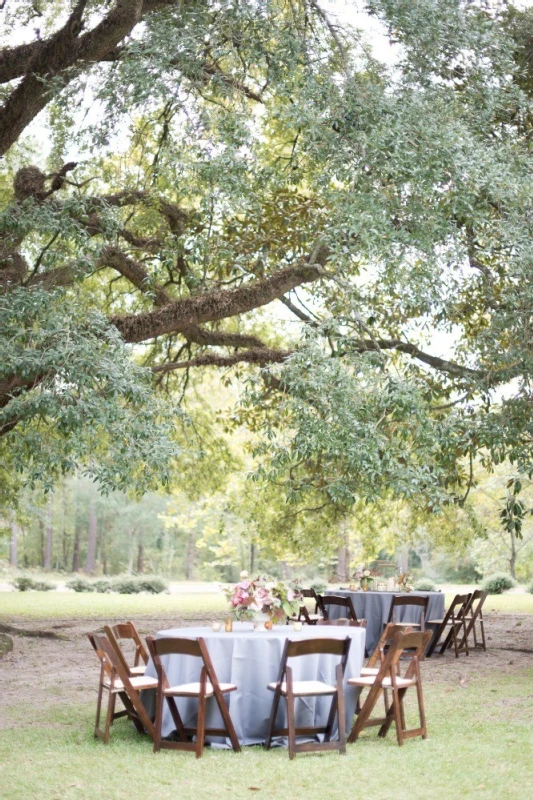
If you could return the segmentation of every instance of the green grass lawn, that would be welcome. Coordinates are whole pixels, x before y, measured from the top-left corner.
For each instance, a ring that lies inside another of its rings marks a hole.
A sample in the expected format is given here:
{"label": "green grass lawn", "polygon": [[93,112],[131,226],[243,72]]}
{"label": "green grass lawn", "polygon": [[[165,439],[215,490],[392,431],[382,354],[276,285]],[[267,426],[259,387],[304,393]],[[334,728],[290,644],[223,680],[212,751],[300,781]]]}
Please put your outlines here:
{"label": "green grass lawn", "polygon": [[[35,592],[0,592],[0,618],[4,621],[11,619],[55,619],[98,618],[153,617],[159,614],[193,615],[197,611],[204,613],[212,612],[216,616],[223,615],[228,608],[223,594],[201,593],[191,594],[131,595],[80,593]],[[533,613],[533,594],[510,594],[489,596],[486,601],[485,611],[495,611],[505,613]],[[453,598],[453,593],[446,593],[446,604]]]}
{"label": "green grass lawn", "polygon": [[444,691],[438,685],[428,685],[425,692],[429,731],[429,739],[412,739],[399,749],[392,734],[385,741],[377,738],[375,729],[369,729],[357,743],[348,746],[348,754],[343,757],[335,753],[299,755],[290,763],[286,749],[265,753],[260,747],[244,748],[241,754],[207,749],[203,758],[197,762],[193,755],[166,751],[154,756],[148,737],[140,737],[126,720],[116,721],[108,748],[92,738],[94,704],[82,699],[77,707],[57,707],[43,714],[35,702],[14,710],[6,721],[14,727],[0,732],[0,780],[2,800],[93,798],[155,797],[164,800],[197,800],[254,796],[284,800],[340,800],[345,798],[387,800],[451,800],[474,797],[483,800],[533,797],[533,749],[531,685],[533,669],[510,680],[497,675],[470,682],[466,690],[458,686]]}

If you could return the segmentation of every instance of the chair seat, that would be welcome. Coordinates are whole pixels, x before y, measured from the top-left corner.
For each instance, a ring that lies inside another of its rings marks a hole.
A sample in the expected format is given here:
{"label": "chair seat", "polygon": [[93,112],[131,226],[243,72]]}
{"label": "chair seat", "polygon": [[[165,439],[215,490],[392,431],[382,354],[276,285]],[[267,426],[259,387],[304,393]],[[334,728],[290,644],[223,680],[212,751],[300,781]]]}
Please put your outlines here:
{"label": "chair seat", "polygon": [[[138,691],[145,689],[157,688],[158,683],[157,678],[145,676],[134,676],[130,678],[130,682],[133,688]],[[113,692],[119,692],[124,691],[124,684],[120,679],[116,678],[114,682]],[[106,688],[110,688],[110,682],[107,678],[103,681]]]}
{"label": "chair seat", "polygon": [[[200,696],[200,692],[201,686],[200,682],[192,682],[192,683],[177,685],[164,690],[164,696]],[[219,685],[222,693],[233,691],[237,689],[236,685],[229,683],[220,683]],[[206,685],[206,696],[209,697],[213,696],[214,692],[212,685],[209,681]]]}
{"label": "chair seat", "polygon": [[[362,687],[371,687],[375,682],[375,676],[371,676],[365,677],[363,676],[359,678],[350,678],[347,682],[348,684]],[[403,688],[417,684],[415,679],[406,679],[398,676],[396,679],[396,684],[399,688]],[[384,688],[392,688],[392,683],[390,677],[385,677],[380,685]]]}
{"label": "chair seat", "polygon": [[[293,681],[293,695],[298,696],[328,695],[337,693],[336,687],[320,681],[308,680],[310,681]],[[287,695],[287,685],[285,681],[281,685],[281,691],[282,695]],[[277,683],[273,682],[268,684],[268,689],[272,691],[276,691]]]}
{"label": "chair seat", "polygon": [[361,676],[373,676],[378,674],[379,670],[379,668],[369,667],[363,667],[361,670]]}
{"label": "chair seat", "polygon": [[144,676],[146,668],[146,664],[142,664],[144,665],[141,665],[129,667],[129,671],[132,676]]}

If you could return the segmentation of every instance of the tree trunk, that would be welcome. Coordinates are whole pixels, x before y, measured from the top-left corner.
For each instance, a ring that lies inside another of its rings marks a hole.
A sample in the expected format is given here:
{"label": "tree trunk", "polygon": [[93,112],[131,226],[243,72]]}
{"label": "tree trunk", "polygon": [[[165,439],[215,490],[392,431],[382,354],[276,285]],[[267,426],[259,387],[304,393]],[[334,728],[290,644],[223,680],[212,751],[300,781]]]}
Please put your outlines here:
{"label": "tree trunk", "polygon": [[137,574],[142,575],[144,571],[144,553],[143,534],[142,530],[139,531],[138,540],[137,568]]}
{"label": "tree trunk", "polygon": [[511,542],[511,550],[509,560],[510,574],[513,579],[516,579],[516,560],[517,556],[516,545],[516,540],[515,535],[512,530],[510,534]]}
{"label": "tree trunk", "polygon": [[49,496],[48,513],[48,522],[46,530],[46,542],[45,549],[44,568],[46,571],[50,571],[52,563],[53,541],[53,495],[51,492]]}
{"label": "tree trunk", "polygon": [[73,545],[72,566],[72,572],[78,572],[80,568],[80,542],[81,534],[80,527],[78,519],[76,519],[75,524],[74,541]]}
{"label": "tree trunk", "polygon": [[186,580],[194,580],[195,552],[195,535],[194,530],[190,530],[188,537],[187,547],[186,566]]}
{"label": "tree trunk", "polygon": [[250,573],[253,575],[255,563],[256,547],[255,543],[252,541],[250,545]]}
{"label": "tree trunk", "polygon": [[97,535],[97,523],[95,506],[93,502],[91,502],[89,508],[88,537],[88,547],[86,565],[86,574],[93,575],[95,568],[96,545]]}
{"label": "tree trunk", "polygon": [[18,526],[13,520],[10,525],[11,529],[10,552],[10,564],[12,567],[17,568],[18,564],[17,542],[18,538]]}
{"label": "tree trunk", "polygon": [[44,524],[42,520],[43,519],[39,519],[39,529],[40,561],[40,566],[44,568],[45,559],[44,534]]}

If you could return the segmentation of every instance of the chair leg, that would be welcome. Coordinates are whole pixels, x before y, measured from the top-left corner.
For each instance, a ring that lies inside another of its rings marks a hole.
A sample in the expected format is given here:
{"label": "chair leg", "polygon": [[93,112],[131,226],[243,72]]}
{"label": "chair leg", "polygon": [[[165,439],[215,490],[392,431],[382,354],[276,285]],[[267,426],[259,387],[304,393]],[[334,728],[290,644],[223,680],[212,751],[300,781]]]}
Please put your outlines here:
{"label": "chair leg", "polygon": [[419,710],[420,725],[422,732],[422,738],[425,739],[427,738],[427,731],[426,722],[425,711],[421,681],[418,675],[416,685],[417,695]]}
{"label": "chair leg", "polygon": [[206,707],[207,698],[205,694],[201,694],[199,698],[198,709],[196,752],[196,758],[200,758],[203,753],[205,739]]}
{"label": "chair leg", "polygon": [[100,731],[100,721],[102,701],[103,691],[104,687],[102,681],[100,681],[97,702],[96,717],[95,721],[94,734],[95,738],[98,738],[98,734]]}
{"label": "chair leg", "polygon": [[160,751],[162,734],[162,721],[164,696],[159,686],[156,693],[156,701],[154,725],[154,729],[153,752],[156,753]]}
{"label": "chair leg", "polygon": [[168,696],[167,701],[175,726],[181,741],[186,742],[190,739],[187,734],[177,707],[175,699],[173,696]]}
{"label": "chair leg", "polygon": [[115,706],[116,697],[113,692],[109,692],[105,727],[103,740],[105,745],[107,745],[109,741],[110,728],[113,723],[113,719]]}
{"label": "chair leg", "polygon": [[370,687],[369,692],[353,725],[347,740],[348,743],[352,743],[356,741],[363,729],[377,701],[382,690],[380,686],[375,684]]}
{"label": "chair leg", "polygon": [[286,696],[286,697],[288,732],[289,754],[289,759],[292,760],[295,755],[296,736],[295,733],[295,707],[294,696],[289,689]]}
{"label": "chair leg", "polygon": [[478,616],[480,628],[481,638],[481,649],[486,652],[486,644],[484,630],[484,623],[481,611],[480,610],[479,616]]}
{"label": "chair leg", "polygon": [[272,739],[275,728],[275,722],[279,705],[280,698],[281,694],[279,690],[275,690],[271,711],[270,719],[269,723],[268,734],[265,743],[265,749],[269,750],[271,746]]}
{"label": "chair leg", "polygon": [[337,708],[338,729],[339,751],[340,754],[346,754],[346,716],[343,679],[344,678],[341,665],[338,665],[337,670],[337,687],[336,704],[334,699],[333,703]]}
{"label": "chair leg", "polygon": [[238,739],[227,705],[222,694],[215,692],[215,695],[220,712],[231,742],[233,750],[236,752],[240,752],[241,748]]}
{"label": "chair leg", "polygon": [[403,730],[401,710],[400,707],[401,701],[398,695],[399,694],[398,689],[392,689],[392,702],[393,712],[396,729],[398,745],[401,746],[403,745]]}

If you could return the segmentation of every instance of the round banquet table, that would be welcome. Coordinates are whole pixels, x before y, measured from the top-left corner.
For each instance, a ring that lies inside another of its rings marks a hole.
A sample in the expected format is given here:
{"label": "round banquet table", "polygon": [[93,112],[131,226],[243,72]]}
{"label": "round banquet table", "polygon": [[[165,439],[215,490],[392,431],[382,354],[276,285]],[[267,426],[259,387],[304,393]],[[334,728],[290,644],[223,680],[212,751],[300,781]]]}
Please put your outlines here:
{"label": "round banquet table", "polygon": [[[400,592],[374,591],[352,591],[339,589],[326,591],[325,595],[335,595],[350,596],[358,619],[366,619],[367,623],[366,647],[369,654],[373,652],[379,641],[384,625],[388,619],[393,596]],[[444,615],[445,597],[442,592],[411,592],[410,595],[429,596],[429,601],[426,619],[442,619]],[[404,606],[396,609],[396,622],[413,622],[420,623],[421,609],[415,606]],[[329,606],[328,611],[330,619],[337,619],[347,615],[344,608],[336,606]]]}
{"label": "round banquet table", "polygon": [[[363,628],[306,626],[299,632],[295,632],[291,625],[275,626],[272,630],[260,629],[254,631],[251,623],[234,623],[232,632],[215,632],[209,627],[189,627],[158,631],[157,637],[203,638],[213,663],[219,682],[229,682],[237,685],[237,690],[225,696],[240,745],[262,744],[266,738],[274,693],[266,688],[269,683],[277,680],[283,648],[287,637],[295,640],[314,638],[343,638],[350,635],[351,643],[345,678],[346,725],[349,732],[355,712],[358,688],[346,685],[347,678],[359,676],[364,657],[366,632]],[[293,668],[294,680],[319,680],[329,683],[335,683],[335,669],[340,657],[322,654],[291,658],[289,663]],[[321,726],[326,725],[332,697],[302,697],[296,700],[296,723],[298,727]],[[200,659],[181,655],[171,655],[161,658],[171,686],[199,680]],[[179,711],[186,727],[196,725],[197,699],[176,698]],[[215,700],[208,699],[206,727],[223,727],[222,719]],[[162,735],[168,737],[175,727],[167,704],[164,703]],[[143,702],[153,719],[155,695],[153,691],[143,693]],[[285,701],[281,700],[276,723],[277,727],[286,727]],[[212,743],[229,746],[229,740],[207,737]],[[155,669],[150,659],[145,675],[156,677]]]}

